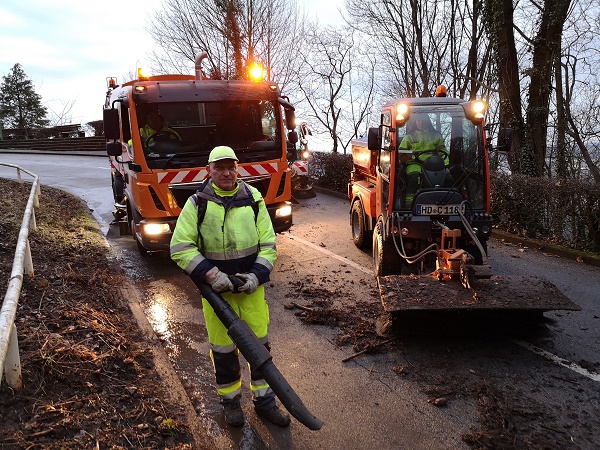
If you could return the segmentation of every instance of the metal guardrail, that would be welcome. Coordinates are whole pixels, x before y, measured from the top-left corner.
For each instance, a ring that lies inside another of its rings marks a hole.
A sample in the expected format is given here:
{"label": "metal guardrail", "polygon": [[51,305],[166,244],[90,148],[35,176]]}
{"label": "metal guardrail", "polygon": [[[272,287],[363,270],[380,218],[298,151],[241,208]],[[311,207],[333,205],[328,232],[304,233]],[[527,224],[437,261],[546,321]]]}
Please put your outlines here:
{"label": "metal guardrail", "polygon": [[23,182],[21,176],[22,171],[33,177],[32,186],[20,229],[14,257],[12,270],[7,289],[0,311],[0,381],[4,372],[7,384],[11,387],[18,390],[22,390],[22,380],[20,359],[16,326],[14,322],[21,291],[24,273],[30,276],[34,275],[33,265],[28,237],[30,229],[36,230],[35,209],[39,207],[40,184],[38,176],[16,165],[0,162],[2,166],[14,167],[17,171],[18,182]]}

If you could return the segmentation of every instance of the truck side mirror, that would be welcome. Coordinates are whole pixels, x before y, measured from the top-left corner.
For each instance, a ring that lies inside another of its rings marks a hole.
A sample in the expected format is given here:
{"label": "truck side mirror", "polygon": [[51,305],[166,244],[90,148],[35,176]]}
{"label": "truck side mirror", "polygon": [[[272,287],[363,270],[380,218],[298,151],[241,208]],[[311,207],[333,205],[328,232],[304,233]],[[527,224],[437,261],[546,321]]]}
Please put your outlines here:
{"label": "truck side mirror", "polygon": [[285,115],[286,125],[288,129],[289,130],[293,130],[296,126],[296,124],[295,113],[293,109],[285,109]]}
{"label": "truck side mirror", "polygon": [[104,134],[106,139],[110,139],[115,140],[120,139],[119,118],[119,113],[117,109],[113,108],[103,109]]}
{"label": "truck side mirror", "polygon": [[287,138],[289,143],[294,144],[296,144],[298,141],[298,133],[295,131],[290,131]]}
{"label": "truck side mirror", "polygon": [[499,152],[509,152],[511,148],[512,142],[512,128],[501,128],[498,134],[497,145],[495,150]]}
{"label": "truck side mirror", "polygon": [[106,144],[106,148],[108,156],[112,156],[117,157],[122,155],[123,149],[122,151],[122,146],[120,142],[107,142]]}
{"label": "truck side mirror", "polygon": [[379,150],[380,148],[380,128],[375,128],[373,127],[368,129],[368,149],[371,150]]}

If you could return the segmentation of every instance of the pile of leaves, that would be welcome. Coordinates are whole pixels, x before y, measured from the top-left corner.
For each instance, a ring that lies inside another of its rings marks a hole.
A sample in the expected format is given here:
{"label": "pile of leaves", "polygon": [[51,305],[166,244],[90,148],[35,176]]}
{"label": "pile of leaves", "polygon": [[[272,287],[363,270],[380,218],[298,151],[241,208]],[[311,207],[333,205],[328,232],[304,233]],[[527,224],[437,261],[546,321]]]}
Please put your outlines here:
{"label": "pile of leaves", "polygon": [[339,297],[339,292],[313,286],[308,283],[298,282],[292,283],[293,293],[289,295],[298,300],[303,298],[304,302],[295,301],[286,305],[286,309],[295,310],[295,315],[305,324],[327,326],[339,330],[335,339],[336,345],[341,346],[351,345],[355,355],[366,353],[375,353],[386,350],[382,348],[389,342],[389,336],[377,334],[377,322],[383,313],[379,302],[369,301],[358,301],[351,306],[347,305],[340,307],[333,299]]}
{"label": "pile of leaves", "polygon": [[[22,370],[23,390],[13,390],[4,379],[0,387],[0,440],[3,448],[79,449],[83,448],[192,449],[193,436],[186,424],[184,410],[173,401],[163,381],[157,374],[151,352],[126,303],[120,296],[116,287],[123,281],[122,274],[111,267],[106,243],[80,200],[61,191],[43,187],[40,196],[40,207],[36,212],[37,230],[30,232],[30,244],[35,277],[24,276],[16,321]],[[3,238],[0,242],[0,279],[7,286],[11,272],[17,239],[31,184],[0,179],[0,228]],[[7,291],[3,287],[2,299]]]}

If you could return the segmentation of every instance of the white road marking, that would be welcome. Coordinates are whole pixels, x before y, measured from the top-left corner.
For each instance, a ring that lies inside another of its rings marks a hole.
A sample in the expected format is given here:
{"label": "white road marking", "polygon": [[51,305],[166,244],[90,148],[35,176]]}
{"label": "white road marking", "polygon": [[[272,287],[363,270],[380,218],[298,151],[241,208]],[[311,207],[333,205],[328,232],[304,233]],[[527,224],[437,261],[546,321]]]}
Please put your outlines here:
{"label": "white road marking", "polygon": [[[518,340],[511,340],[516,344],[555,363],[560,366],[571,370],[594,381],[600,382],[600,374],[592,373],[580,366],[557,356],[527,342]],[[298,237],[290,234],[285,234],[291,239],[299,242],[304,245],[314,249],[324,254],[340,261],[356,269],[371,275],[373,271],[362,266],[313,243]]]}
{"label": "white road marking", "polygon": [[576,364],[559,357],[558,356],[546,351],[527,342],[518,340],[513,340],[514,343],[543,357],[553,362],[558,365],[571,370],[594,381],[600,382],[600,374],[591,373],[586,369]]}
{"label": "white road marking", "polygon": [[356,269],[368,274],[373,274],[373,269],[368,269],[348,259],[338,255],[326,249],[315,244],[293,235],[289,234],[283,235],[286,236],[293,240],[297,241],[304,245],[312,248],[324,254],[340,261]]}

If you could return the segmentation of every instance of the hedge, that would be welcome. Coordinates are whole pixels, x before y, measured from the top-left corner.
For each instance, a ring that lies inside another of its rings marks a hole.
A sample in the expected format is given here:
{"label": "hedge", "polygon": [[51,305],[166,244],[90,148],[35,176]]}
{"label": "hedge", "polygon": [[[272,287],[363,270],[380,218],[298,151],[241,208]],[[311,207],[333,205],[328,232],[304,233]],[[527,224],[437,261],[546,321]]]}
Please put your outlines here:
{"label": "hedge", "polygon": [[[491,179],[492,201],[492,214],[494,215],[496,228],[519,236],[532,238],[577,250],[600,253],[600,185],[593,181],[527,177],[522,175],[493,174]],[[309,162],[309,174],[314,185],[346,194],[352,168],[352,155],[313,152]]]}

